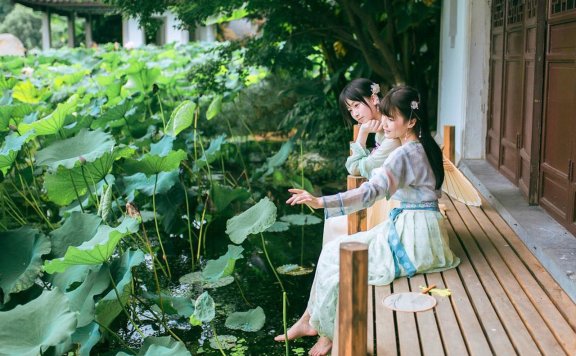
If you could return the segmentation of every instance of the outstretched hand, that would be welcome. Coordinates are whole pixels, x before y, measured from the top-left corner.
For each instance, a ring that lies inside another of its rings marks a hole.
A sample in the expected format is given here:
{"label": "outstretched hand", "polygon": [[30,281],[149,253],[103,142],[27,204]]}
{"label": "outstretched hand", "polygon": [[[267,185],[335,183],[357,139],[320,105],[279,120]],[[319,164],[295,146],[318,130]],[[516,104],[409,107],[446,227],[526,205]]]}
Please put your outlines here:
{"label": "outstretched hand", "polygon": [[304,190],[298,189],[293,188],[288,190],[292,195],[285,203],[292,205],[299,204],[305,204],[311,208],[318,209],[323,207],[322,199],[314,196],[308,192]]}

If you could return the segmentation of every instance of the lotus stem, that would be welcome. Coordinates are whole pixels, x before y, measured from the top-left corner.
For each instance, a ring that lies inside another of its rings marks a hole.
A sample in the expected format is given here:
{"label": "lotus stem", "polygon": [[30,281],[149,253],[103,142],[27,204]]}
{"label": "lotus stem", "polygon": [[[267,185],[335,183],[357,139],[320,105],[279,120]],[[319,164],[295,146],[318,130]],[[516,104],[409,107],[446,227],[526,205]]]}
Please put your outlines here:
{"label": "lotus stem", "polygon": [[237,273],[235,273],[234,280],[235,281],[237,285],[241,295],[244,301],[247,305],[251,307],[252,305],[247,299],[244,294],[243,291],[243,290],[239,282],[238,283]]}
{"label": "lotus stem", "polygon": [[94,205],[97,210],[98,207],[98,203],[94,198],[94,196],[85,175],[85,169],[83,164],[82,162],[81,168],[81,172],[86,188],[87,188],[90,199]]}
{"label": "lotus stem", "polygon": [[186,187],[182,179],[180,180],[181,184],[184,191],[184,194],[186,209],[187,222],[188,238],[190,249],[191,265],[193,271],[195,268],[194,252],[192,238],[192,231],[190,219],[190,211],[189,200],[187,192]]}
{"label": "lotus stem", "polygon": [[[203,244],[202,235],[204,224],[204,220],[209,196],[207,196],[206,200],[204,203],[203,209],[200,221],[199,237],[198,242],[197,259],[199,262],[200,258],[200,251]],[[204,247],[204,253],[205,251],[205,245]]]}
{"label": "lotus stem", "polygon": [[285,356],[289,356],[289,342],[287,332],[287,296],[286,292],[283,292],[283,324],[285,340]]}
{"label": "lotus stem", "polygon": [[[250,183],[250,179],[247,173],[247,168],[242,155],[241,150],[238,143],[234,143],[237,149],[237,156],[239,157],[242,164],[243,169],[243,173],[245,174],[249,191],[251,191]],[[230,132],[230,135],[233,136],[233,131],[228,118],[226,118],[226,122]]]}
{"label": "lotus stem", "polygon": [[94,322],[104,329],[116,338],[131,354],[136,355],[136,352],[130,348],[130,346],[116,333],[103,324],[99,323],[95,318],[94,321]]}
{"label": "lotus stem", "polygon": [[226,355],[223,350],[222,346],[219,339],[212,321],[211,320],[210,324],[212,331],[220,352],[221,352],[222,355],[226,356]]}
{"label": "lotus stem", "polygon": [[70,170],[68,171],[73,188],[79,205],[82,212],[83,213],[85,213],[84,209],[82,205],[78,191],[71,172]]}
{"label": "lotus stem", "polygon": [[152,197],[153,203],[153,208],[155,227],[162,253],[162,259],[163,259],[165,264],[166,264],[168,274],[168,278],[171,279],[171,273],[170,268],[165,251],[163,245],[161,236],[158,223],[157,215],[156,202],[156,198],[155,200],[157,185],[158,177],[158,173],[156,173],[155,178],[154,188]]}
{"label": "lotus stem", "polygon": [[264,237],[262,231],[260,234],[264,253],[269,264],[280,285],[283,292],[286,293],[285,289],[279,276],[276,270],[269,257],[266,247]]}
{"label": "lotus stem", "polygon": [[128,312],[123,304],[118,291],[111,272],[110,265],[107,261],[105,264],[107,265],[108,269],[108,273],[114,290],[118,301],[122,309],[126,315],[129,320],[133,325],[137,331],[141,336],[144,340],[145,336],[143,332],[142,332],[138,326],[134,321],[129,312]]}
{"label": "lotus stem", "polygon": [[163,122],[163,129],[165,133],[166,131],[166,122],[164,113],[163,109],[162,102],[159,95],[159,90],[156,94],[158,101],[161,113],[161,117]]}

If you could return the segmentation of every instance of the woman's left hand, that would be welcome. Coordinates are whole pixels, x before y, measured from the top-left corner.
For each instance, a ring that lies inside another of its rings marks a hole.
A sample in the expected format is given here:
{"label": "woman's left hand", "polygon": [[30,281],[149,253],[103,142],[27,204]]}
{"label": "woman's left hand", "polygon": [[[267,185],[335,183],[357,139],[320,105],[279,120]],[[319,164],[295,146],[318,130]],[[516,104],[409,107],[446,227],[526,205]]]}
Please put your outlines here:
{"label": "woman's left hand", "polygon": [[322,199],[314,196],[308,192],[304,190],[298,189],[293,188],[288,190],[292,195],[285,203],[292,205],[299,204],[305,204],[312,208],[317,209],[322,208],[323,204]]}

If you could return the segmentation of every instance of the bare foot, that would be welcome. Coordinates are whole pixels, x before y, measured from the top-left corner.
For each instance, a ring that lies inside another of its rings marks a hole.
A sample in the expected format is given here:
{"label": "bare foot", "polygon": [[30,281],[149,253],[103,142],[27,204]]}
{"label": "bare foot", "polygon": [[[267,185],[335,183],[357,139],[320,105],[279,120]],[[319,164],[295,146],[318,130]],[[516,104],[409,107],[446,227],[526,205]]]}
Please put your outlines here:
{"label": "bare foot", "polygon": [[[303,316],[287,331],[288,340],[291,340],[305,336],[317,336],[317,331],[309,324],[310,314],[306,311]],[[276,341],[281,342],[285,341],[285,334],[280,334],[282,335],[278,335],[273,339]]]}
{"label": "bare foot", "polygon": [[309,352],[309,356],[324,356],[328,354],[332,348],[332,341],[327,337],[323,336],[319,338],[317,342],[312,348]]}

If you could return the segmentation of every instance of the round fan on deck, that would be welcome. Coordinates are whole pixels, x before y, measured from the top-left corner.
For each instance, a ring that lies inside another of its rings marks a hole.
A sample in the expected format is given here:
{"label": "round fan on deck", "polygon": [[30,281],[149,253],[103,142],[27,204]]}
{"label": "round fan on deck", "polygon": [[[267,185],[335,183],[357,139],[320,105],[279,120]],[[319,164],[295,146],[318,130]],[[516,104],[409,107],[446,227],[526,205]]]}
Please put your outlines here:
{"label": "round fan on deck", "polygon": [[444,172],[445,172],[444,182],[442,186],[442,191],[449,195],[451,197],[467,205],[474,206],[481,206],[481,199],[477,191],[471,183],[455,165],[445,157],[443,159]]}

